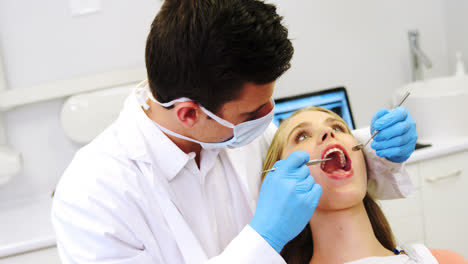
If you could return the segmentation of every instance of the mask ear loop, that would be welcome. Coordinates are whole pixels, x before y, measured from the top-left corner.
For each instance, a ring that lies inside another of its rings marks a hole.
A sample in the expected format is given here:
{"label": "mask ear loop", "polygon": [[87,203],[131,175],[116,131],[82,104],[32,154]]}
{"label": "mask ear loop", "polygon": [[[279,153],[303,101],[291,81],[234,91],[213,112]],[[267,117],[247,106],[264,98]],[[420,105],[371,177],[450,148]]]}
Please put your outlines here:
{"label": "mask ear loop", "polygon": [[151,91],[150,90],[148,85],[143,86],[145,87],[138,88],[136,89],[137,99],[137,100],[142,107],[146,110],[147,110],[151,107],[146,103],[147,98],[154,102],[164,107],[169,107],[173,105],[178,102],[194,101],[190,99],[185,97],[179,98],[170,102],[165,103],[161,103],[155,99]]}
{"label": "mask ear loop", "polygon": [[137,88],[135,91],[136,99],[137,101],[144,110],[148,110],[150,107],[147,103],[146,101],[148,97],[148,91],[144,88]]}
{"label": "mask ear loop", "polygon": [[[179,102],[195,102],[191,99],[186,97],[182,97],[166,103],[162,103],[156,100],[153,95],[149,89],[149,86],[145,86],[144,89],[147,94],[148,98],[154,102],[164,107],[169,107]],[[230,128],[234,128],[236,126],[231,123],[217,116],[210,111],[203,107],[202,105],[198,104],[199,106],[205,114],[212,118],[219,123],[225,126]]]}
{"label": "mask ear loop", "polygon": [[[169,107],[179,102],[189,102],[187,101],[195,102],[191,99],[186,97],[182,97],[166,103],[162,103],[156,100],[150,90],[148,85],[147,85],[143,88],[146,93],[149,99],[158,104],[164,107]],[[235,125],[219,117],[199,104],[198,104],[200,108],[203,112],[223,126],[230,128],[234,128],[236,126]],[[274,107],[274,100],[271,100],[273,104],[273,109]],[[144,104],[147,105],[146,102],[146,97],[145,100]],[[146,107],[145,110],[147,110]]]}
{"label": "mask ear loop", "polygon": [[229,128],[234,128],[235,126],[235,125],[217,116],[213,113],[202,106],[200,104],[199,106],[205,113],[206,114],[222,125]]}
{"label": "mask ear loop", "polygon": [[164,107],[169,107],[175,104],[175,103],[182,102],[192,102],[194,101],[190,99],[185,97],[182,97],[166,103],[161,103],[155,99],[150,91],[148,91],[148,95],[151,100],[156,103]]}

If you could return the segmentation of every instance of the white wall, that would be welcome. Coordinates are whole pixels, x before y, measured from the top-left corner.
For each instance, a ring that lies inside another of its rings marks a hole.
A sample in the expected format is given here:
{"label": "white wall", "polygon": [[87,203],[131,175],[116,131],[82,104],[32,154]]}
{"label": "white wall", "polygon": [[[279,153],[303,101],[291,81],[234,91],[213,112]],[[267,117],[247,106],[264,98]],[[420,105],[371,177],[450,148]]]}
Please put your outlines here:
{"label": "white wall", "polygon": [[446,17],[447,33],[448,45],[449,65],[449,69],[450,73],[455,72],[456,59],[455,55],[457,51],[461,52],[463,56],[463,61],[467,70],[468,70],[468,18],[468,1],[464,0],[445,0],[446,12],[448,14]]}
{"label": "white wall", "polygon": [[421,47],[434,63],[433,69],[426,73],[426,77],[445,75],[447,71],[447,52],[443,6],[443,0],[410,0],[377,1],[373,0],[347,1],[335,0],[319,1],[281,0],[280,10],[290,27],[296,51],[293,62],[293,69],[281,80],[277,94],[281,95],[300,92],[309,89],[313,90],[342,85],[348,88],[353,110],[358,126],[367,126],[374,112],[388,103],[393,90],[410,81],[411,73],[407,32],[411,29],[419,29],[421,37]]}
{"label": "white wall", "polygon": [[[25,89],[40,84],[124,68],[144,65],[144,48],[147,34],[151,23],[162,2],[157,0],[122,1],[124,0],[102,0],[102,10],[98,13],[84,16],[72,17],[68,1],[49,0],[33,1],[0,0],[0,49],[4,62],[8,89]],[[7,126],[8,141],[16,150],[22,152],[24,160],[24,172],[5,186],[0,186],[0,205],[15,200],[33,199],[48,193],[52,190],[66,166],[70,161],[78,147],[66,138],[60,127],[59,114],[63,100],[57,100],[44,103],[21,107],[4,114]]]}
{"label": "white wall", "polygon": [[[443,0],[395,0],[391,1],[377,0],[346,1],[338,0],[307,1],[302,0],[276,0],[280,13],[284,15],[295,47],[292,69],[279,81],[276,97],[342,85],[347,86],[358,126],[367,126],[373,113],[389,102],[392,91],[410,80],[409,55],[407,33],[408,29],[419,29],[421,34],[421,46],[433,62],[434,67],[426,76],[441,76],[447,73],[447,49]],[[49,0],[36,1],[0,0],[0,51],[4,59],[8,88],[13,89],[26,88],[46,82],[133,66],[143,66],[144,45],[149,26],[161,2],[157,0],[126,1],[122,0],[102,0],[102,9],[100,13],[79,17],[71,17],[67,1]],[[5,113],[9,142],[15,149],[23,153],[25,166],[23,173],[6,185],[0,187],[0,204],[16,200],[30,199],[50,192],[78,147],[66,138],[60,128],[59,115],[62,99],[50,102],[22,107]]]}

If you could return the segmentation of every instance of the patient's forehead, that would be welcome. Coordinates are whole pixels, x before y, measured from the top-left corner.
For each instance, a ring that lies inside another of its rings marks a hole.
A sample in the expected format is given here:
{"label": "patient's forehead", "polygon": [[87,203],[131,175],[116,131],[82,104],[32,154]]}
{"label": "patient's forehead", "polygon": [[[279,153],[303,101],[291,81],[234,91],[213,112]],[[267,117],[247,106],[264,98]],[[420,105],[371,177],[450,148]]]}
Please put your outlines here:
{"label": "patient's forehead", "polygon": [[311,123],[310,127],[314,127],[316,126],[331,116],[328,113],[310,110],[309,111],[305,111],[295,115],[289,118],[286,123],[285,126],[281,132],[282,136],[282,141],[286,143],[288,135],[295,129],[293,128],[295,128],[301,124],[305,123],[303,122]]}
{"label": "patient's forehead", "polygon": [[285,128],[285,131],[290,131],[293,129],[298,125],[304,122],[312,123],[311,124],[312,126],[316,126],[324,123],[328,118],[333,117],[333,116],[328,113],[320,111],[312,110],[308,110],[310,111],[305,111],[298,114],[290,118]]}

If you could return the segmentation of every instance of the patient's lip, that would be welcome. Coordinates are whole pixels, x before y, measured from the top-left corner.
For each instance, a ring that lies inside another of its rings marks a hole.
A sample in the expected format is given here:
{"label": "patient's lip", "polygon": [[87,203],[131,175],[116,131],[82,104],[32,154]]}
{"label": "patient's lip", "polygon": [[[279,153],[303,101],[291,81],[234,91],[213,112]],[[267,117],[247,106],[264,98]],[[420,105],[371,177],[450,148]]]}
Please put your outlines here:
{"label": "patient's lip", "polygon": [[[345,156],[347,165],[345,166],[349,166],[349,169],[345,171],[333,173],[329,173],[323,170],[323,168],[322,170],[327,176],[333,179],[339,179],[339,180],[348,178],[352,176],[353,174],[353,170],[351,164],[351,159],[350,159],[348,154],[344,147],[340,144],[336,143],[332,143],[334,144],[327,145],[324,150],[323,150],[321,155],[322,159],[325,158],[325,155],[330,149],[337,148],[341,150]],[[322,168],[322,163],[323,164],[325,163],[324,162],[322,162],[321,167]]]}
{"label": "patient's lip", "polygon": [[349,159],[349,156],[346,150],[342,145],[337,143],[333,143],[326,146],[324,150],[322,151],[321,158],[323,159],[327,151],[333,148],[337,148],[341,150],[343,152],[347,159]]}

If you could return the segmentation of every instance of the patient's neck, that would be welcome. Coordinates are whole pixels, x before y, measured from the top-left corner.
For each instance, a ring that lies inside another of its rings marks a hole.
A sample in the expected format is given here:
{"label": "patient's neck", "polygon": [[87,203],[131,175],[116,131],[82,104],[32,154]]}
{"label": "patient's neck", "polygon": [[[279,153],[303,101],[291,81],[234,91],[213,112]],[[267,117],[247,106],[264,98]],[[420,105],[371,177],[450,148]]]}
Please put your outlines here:
{"label": "patient's neck", "polygon": [[310,221],[311,228],[313,236],[313,256],[310,263],[342,263],[360,259],[372,256],[390,256],[394,254],[382,246],[375,236],[363,203],[359,203],[358,205],[344,210],[334,211],[324,211],[317,209]]}

